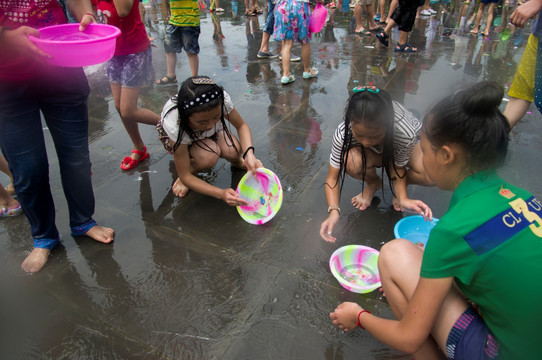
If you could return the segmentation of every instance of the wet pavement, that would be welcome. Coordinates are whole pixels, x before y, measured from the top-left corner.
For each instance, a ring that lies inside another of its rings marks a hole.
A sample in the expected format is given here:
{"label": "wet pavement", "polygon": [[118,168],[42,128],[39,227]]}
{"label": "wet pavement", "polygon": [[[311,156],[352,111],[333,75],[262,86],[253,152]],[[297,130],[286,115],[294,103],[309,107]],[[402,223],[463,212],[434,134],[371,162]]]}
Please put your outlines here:
{"label": "wet pavement", "polygon": [[[375,42],[375,37],[353,35],[352,12],[335,11],[322,32],[311,41],[312,62],[321,71],[317,79],[302,80],[302,65],[292,65],[297,81],[287,86],[280,85],[280,61],[256,59],[265,15],[245,18],[243,4],[220,2],[226,11],[221,17],[202,12],[200,72],[217,80],[229,92],[236,107],[251,127],[257,157],[280,177],[284,190],[284,204],[275,218],[262,227],[243,222],[235,209],[218,200],[192,192],[183,199],[175,198],[170,189],[176,176],[172,156],[163,149],[152,127],[139,126],[152,157],[133,171],[123,173],[118,166],[132,146],[115,110],[102,65],[86,69],[92,89],[89,100],[91,152],[97,221],[117,231],[113,245],[101,245],[86,238],[73,238],[69,233],[67,208],[60,185],[57,162],[50,139],[48,145],[52,185],[62,243],[52,254],[49,262],[41,272],[28,277],[18,267],[32,246],[26,218],[0,219],[0,286],[0,359],[411,359],[406,355],[389,348],[361,330],[346,334],[332,326],[327,315],[342,301],[356,301],[380,316],[393,316],[380,292],[360,295],[343,290],[330,273],[328,264],[331,253],[341,245],[362,244],[378,249],[393,237],[393,226],[403,215],[392,210],[390,190],[378,191],[372,207],[362,213],[349,205],[349,199],[361,190],[360,183],[349,178],[345,182],[340,225],[336,228],[337,244],[325,243],[319,236],[319,225],[327,217],[323,183],[326,178],[332,134],[342,118],[350,91],[355,85],[372,83],[389,91],[392,96],[420,115],[445,94],[485,78],[507,85],[512,79],[528,35],[526,30],[503,36],[502,28],[493,30],[488,39],[468,36],[457,29],[459,8],[417,21],[409,41],[420,49],[419,55],[399,55]],[[509,159],[499,173],[505,178],[541,196],[542,186],[538,180],[542,128],[541,116],[534,107],[513,131]],[[154,67],[157,78],[166,72],[162,43],[164,27],[154,3],[147,10],[147,29],[156,38],[153,50]],[[427,202],[438,218],[445,212],[451,195],[438,189],[410,186],[410,196]],[[200,175],[217,187],[235,187],[243,173],[221,160],[214,168]],[[159,113],[165,101],[176,92],[176,86],[145,89],[140,104]],[[186,79],[190,71],[185,54],[178,56],[177,78]],[[271,43],[271,51],[279,52],[278,44]],[[294,45],[294,53],[300,55],[300,45]]]}

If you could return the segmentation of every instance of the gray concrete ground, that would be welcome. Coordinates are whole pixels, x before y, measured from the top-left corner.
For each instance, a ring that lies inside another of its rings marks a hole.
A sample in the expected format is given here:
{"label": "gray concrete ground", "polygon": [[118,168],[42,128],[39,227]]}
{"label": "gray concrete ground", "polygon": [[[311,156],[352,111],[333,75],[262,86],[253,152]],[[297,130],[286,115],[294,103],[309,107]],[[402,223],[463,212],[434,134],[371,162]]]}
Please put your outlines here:
{"label": "gray concrete ground", "polygon": [[[319,239],[319,225],[327,216],[323,185],[327,170],[332,134],[343,115],[347,99],[354,85],[372,83],[389,91],[395,99],[422,115],[432,103],[454,90],[486,78],[508,85],[521,57],[528,32],[518,32],[501,41],[496,28],[487,40],[451,33],[458,21],[458,9],[417,20],[410,42],[421,49],[418,55],[399,55],[375,42],[374,36],[360,37],[352,33],[351,13],[336,11],[322,32],[312,40],[312,62],[321,71],[317,79],[303,81],[301,65],[292,66],[298,80],[287,86],[280,85],[280,61],[256,59],[265,15],[245,18],[243,4],[234,15],[235,3],[220,2],[227,11],[221,17],[202,12],[200,72],[216,79],[231,95],[235,105],[252,129],[257,156],[280,177],[285,191],[283,207],[273,221],[258,227],[242,221],[236,210],[215,199],[192,193],[183,199],[175,198],[170,189],[176,176],[172,156],[163,149],[151,127],[140,127],[152,157],[132,172],[122,172],[118,166],[132,147],[114,106],[102,65],[87,69],[92,90],[89,100],[91,152],[97,221],[116,230],[115,242],[110,246],[70,236],[67,210],[60,184],[56,157],[50,139],[48,143],[52,186],[57,207],[57,223],[63,242],[52,254],[49,263],[38,275],[26,276],[18,267],[32,246],[27,220],[23,216],[0,220],[0,254],[2,294],[0,298],[0,359],[408,359],[412,358],[386,347],[361,330],[346,334],[333,327],[327,315],[343,300],[356,301],[380,316],[391,317],[390,308],[378,291],[360,296],[342,289],[328,269],[330,253],[344,244],[364,244],[378,249],[393,236],[393,226],[403,215],[392,210],[390,189],[378,192],[372,207],[362,213],[349,206],[349,199],[360,191],[361,183],[347,178],[342,197],[342,212],[335,245]],[[499,173],[509,180],[541,196],[538,150],[541,146],[541,116],[534,108],[513,131],[509,160]],[[156,77],[166,72],[162,41],[164,29],[159,13],[147,7],[147,27],[155,39],[153,53]],[[234,187],[243,174],[223,161],[201,176],[218,187]],[[411,196],[429,203],[438,218],[446,211],[450,195],[435,188],[410,187]],[[165,101],[177,91],[176,86],[146,89],[140,104],[159,113]],[[180,54],[177,67],[179,80],[190,75],[186,55]],[[278,44],[271,44],[272,51],[279,51]]]}

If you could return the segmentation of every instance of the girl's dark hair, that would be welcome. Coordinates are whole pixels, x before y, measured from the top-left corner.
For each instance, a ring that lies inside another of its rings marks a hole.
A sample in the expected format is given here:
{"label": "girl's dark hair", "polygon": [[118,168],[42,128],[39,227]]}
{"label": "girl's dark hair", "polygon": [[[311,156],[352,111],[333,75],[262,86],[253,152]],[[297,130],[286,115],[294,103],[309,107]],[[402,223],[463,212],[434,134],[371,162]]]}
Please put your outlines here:
{"label": "girl's dark hair", "polygon": [[426,115],[423,129],[424,133],[431,144],[435,146],[440,146],[450,143],[460,145],[467,153],[469,171],[473,173],[483,170],[498,167],[503,163],[506,157],[509,138],[510,126],[508,121],[499,109],[504,93],[503,88],[495,82],[483,81],[468,89],[459,91],[450,98],[446,98],[437,103]]}
{"label": "girl's dark hair", "polygon": [[[215,152],[212,148],[198,140],[196,133],[189,127],[189,118],[192,114],[203,111],[207,111],[219,106],[221,110],[220,122],[222,123],[225,139],[228,139],[227,143],[235,148],[239,154],[239,150],[236,147],[229,129],[224,118],[224,89],[207,76],[200,75],[186,78],[181,85],[177,95],[172,98],[174,105],[166,114],[176,109],[178,113],[178,118],[179,132],[173,148],[173,152],[177,149],[181,142],[183,134],[186,133],[193,142],[195,144],[201,148],[208,151]],[[214,92],[217,91],[219,95],[208,102],[194,102],[194,100],[198,100],[206,95]]]}
{"label": "girl's dark hair", "polygon": [[[365,184],[366,164],[366,151],[365,147],[357,142],[353,144],[352,124],[362,124],[367,127],[376,128],[385,128],[386,130],[382,151],[383,172],[387,173],[390,189],[394,194],[392,183],[395,179],[390,177],[390,165],[395,166],[393,159],[394,110],[392,101],[388,93],[381,89],[376,92],[368,90],[354,93],[349,100],[345,114],[344,141],[341,149],[340,158],[340,193],[342,193],[343,184],[346,176],[346,166],[348,162],[349,150],[355,146],[359,146],[362,157],[362,180]],[[406,173],[399,176],[404,177]]]}

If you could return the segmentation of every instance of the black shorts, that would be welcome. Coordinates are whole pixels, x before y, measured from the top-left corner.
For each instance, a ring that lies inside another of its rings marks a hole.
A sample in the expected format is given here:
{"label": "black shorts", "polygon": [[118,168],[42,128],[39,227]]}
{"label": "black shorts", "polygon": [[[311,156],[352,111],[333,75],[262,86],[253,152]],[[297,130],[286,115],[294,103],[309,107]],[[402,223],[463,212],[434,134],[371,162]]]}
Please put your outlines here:
{"label": "black shorts", "polygon": [[399,4],[391,16],[391,19],[397,24],[400,31],[410,32],[414,24],[416,18],[417,8],[420,6],[418,1],[406,0],[399,0]]}

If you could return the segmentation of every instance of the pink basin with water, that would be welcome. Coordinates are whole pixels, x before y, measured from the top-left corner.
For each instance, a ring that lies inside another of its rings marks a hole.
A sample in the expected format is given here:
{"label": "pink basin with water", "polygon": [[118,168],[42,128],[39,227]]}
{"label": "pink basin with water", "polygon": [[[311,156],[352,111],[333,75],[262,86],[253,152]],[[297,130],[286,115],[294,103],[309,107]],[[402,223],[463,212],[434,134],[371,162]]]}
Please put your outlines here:
{"label": "pink basin with water", "polygon": [[108,61],[114,54],[116,43],[116,39],[121,33],[118,28],[110,25],[98,24],[90,24],[85,31],[79,31],[79,24],[74,23],[51,26],[38,29],[40,33],[40,38],[29,36],[30,40],[34,42],[39,48],[51,56],[47,61],[51,64],[64,67],[78,67],[99,64]]}

